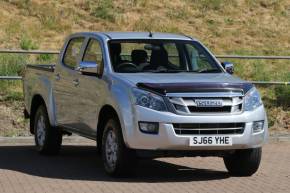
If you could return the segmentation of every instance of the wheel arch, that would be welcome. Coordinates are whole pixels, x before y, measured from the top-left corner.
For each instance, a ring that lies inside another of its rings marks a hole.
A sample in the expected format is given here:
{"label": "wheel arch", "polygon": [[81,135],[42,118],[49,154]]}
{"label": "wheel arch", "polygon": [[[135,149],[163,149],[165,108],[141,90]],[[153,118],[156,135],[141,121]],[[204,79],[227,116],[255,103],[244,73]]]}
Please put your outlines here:
{"label": "wheel arch", "polygon": [[47,110],[47,107],[45,101],[41,95],[39,94],[35,94],[32,99],[30,110],[30,131],[33,135],[34,133],[34,127],[33,129],[35,115],[37,110],[40,105],[44,105]]}
{"label": "wheel arch", "polygon": [[[98,116],[97,133],[96,138],[98,149],[102,147],[102,138],[104,130],[105,125],[109,118],[115,118],[119,123],[121,126],[121,123],[117,112],[113,106],[109,105],[104,105],[101,109]],[[121,132],[123,133],[122,130]]]}

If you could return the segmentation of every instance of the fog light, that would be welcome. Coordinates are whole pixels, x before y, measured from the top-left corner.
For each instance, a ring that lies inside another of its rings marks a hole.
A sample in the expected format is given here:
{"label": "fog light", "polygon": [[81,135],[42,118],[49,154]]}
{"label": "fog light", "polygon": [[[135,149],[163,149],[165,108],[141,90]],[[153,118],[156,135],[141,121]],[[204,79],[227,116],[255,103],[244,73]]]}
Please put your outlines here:
{"label": "fog light", "polygon": [[263,130],[264,122],[265,121],[256,121],[254,122],[253,123],[253,127],[252,125],[253,133],[255,133],[259,132]]}
{"label": "fog light", "polygon": [[154,122],[139,122],[139,128],[141,132],[145,133],[154,134],[158,134],[159,130],[159,124]]}

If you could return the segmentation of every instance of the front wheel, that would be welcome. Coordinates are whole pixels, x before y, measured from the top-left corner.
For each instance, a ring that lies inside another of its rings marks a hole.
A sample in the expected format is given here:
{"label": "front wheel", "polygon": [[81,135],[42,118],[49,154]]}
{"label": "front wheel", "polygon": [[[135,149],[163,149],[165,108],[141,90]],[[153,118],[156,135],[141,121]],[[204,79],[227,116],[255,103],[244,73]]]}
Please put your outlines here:
{"label": "front wheel", "polygon": [[109,175],[114,176],[121,176],[129,173],[132,172],[136,163],[136,159],[135,152],[132,150],[127,148],[125,144],[122,136],[121,127],[117,119],[109,119],[105,127],[102,140],[102,157],[105,170]]}
{"label": "front wheel", "polygon": [[231,175],[236,176],[250,176],[254,174],[258,169],[260,164],[262,152],[262,148],[256,148],[252,149],[237,150],[232,154],[228,155],[224,157],[224,162],[227,169]]}
{"label": "front wheel", "polygon": [[57,128],[51,126],[49,120],[48,116],[47,111],[44,105],[40,105],[37,110],[34,119],[34,127],[35,143],[38,151],[42,154],[57,154],[59,151],[61,147],[62,139],[62,135],[61,131]]}

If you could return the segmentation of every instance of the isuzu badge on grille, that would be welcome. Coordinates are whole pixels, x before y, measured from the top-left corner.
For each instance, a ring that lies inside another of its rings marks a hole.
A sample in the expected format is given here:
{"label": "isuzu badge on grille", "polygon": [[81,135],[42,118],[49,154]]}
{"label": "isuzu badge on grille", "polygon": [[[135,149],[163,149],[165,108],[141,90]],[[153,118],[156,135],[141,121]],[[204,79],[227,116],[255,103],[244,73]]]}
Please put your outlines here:
{"label": "isuzu badge on grille", "polygon": [[222,100],[218,100],[202,99],[196,99],[195,102],[198,108],[199,107],[221,107],[223,106],[223,102]]}

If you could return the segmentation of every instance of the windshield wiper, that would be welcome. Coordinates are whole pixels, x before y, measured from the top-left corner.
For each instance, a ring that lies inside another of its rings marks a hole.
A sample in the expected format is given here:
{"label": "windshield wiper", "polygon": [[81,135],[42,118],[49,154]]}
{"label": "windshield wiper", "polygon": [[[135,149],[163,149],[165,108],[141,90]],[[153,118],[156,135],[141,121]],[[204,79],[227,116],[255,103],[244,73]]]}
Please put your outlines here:
{"label": "windshield wiper", "polygon": [[161,70],[151,71],[154,73],[175,73],[186,72],[188,71],[182,70],[168,70],[165,69]]}
{"label": "windshield wiper", "polygon": [[143,72],[158,73],[211,73],[220,72],[220,70],[216,69],[209,69],[193,70],[171,70],[164,69],[160,70],[153,70],[141,71]]}
{"label": "windshield wiper", "polygon": [[218,69],[200,69],[202,70],[198,70],[197,72],[202,73],[211,73],[222,72]]}
{"label": "windshield wiper", "polygon": [[195,73],[197,73],[200,71],[196,70],[180,70],[176,69],[178,70],[167,69],[163,69],[161,70],[153,70],[147,71],[145,72],[160,73],[193,73],[191,72]]}

